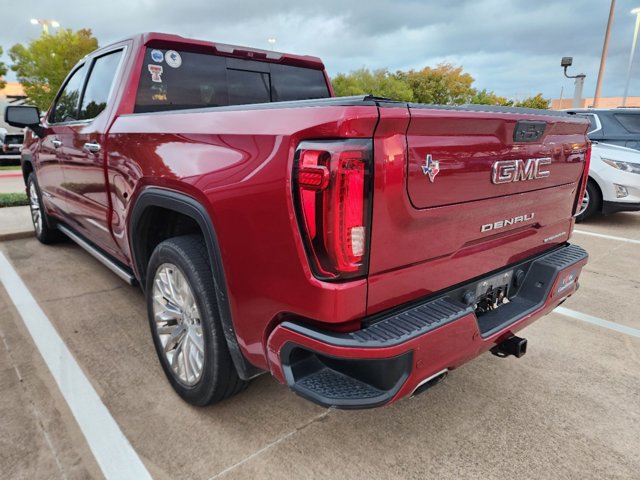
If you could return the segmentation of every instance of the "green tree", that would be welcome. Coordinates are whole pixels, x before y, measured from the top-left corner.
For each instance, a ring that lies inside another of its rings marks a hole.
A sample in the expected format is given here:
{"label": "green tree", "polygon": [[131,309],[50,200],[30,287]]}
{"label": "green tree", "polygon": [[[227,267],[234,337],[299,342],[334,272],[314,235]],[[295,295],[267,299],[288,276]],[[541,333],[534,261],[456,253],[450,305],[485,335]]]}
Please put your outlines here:
{"label": "green tree", "polygon": [[[5,76],[7,72],[7,68],[4,62],[0,61],[0,89],[4,88],[6,84],[6,80],[5,82],[4,77]],[[1,46],[0,48],[0,57],[2,56],[3,52],[3,50]]]}
{"label": "green tree", "polygon": [[18,80],[23,86],[26,94],[32,103],[44,111],[48,108],[65,78],[73,66],[82,58],[89,53],[98,48],[98,41],[92,34],[91,29],[82,29],[76,32],[69,29],[60,29],[54,34],[43,33],[39,38],[31,41],[28,45],[16,44],[9,50],[9,55],[13,63],[10,68],[16,72]]}
{"label": "green tree", "polygon": [[509,106],[513,105],[513,101],[506,98],[498,96],[492,91],[488,91],[485,89],[481,90],[475,90],[474,94],[469,103],[476,104],[492,105],[503,106]]}
{"label": "green tree", "polygon": [[395,76],[409,85],[413,93],[414,100],[421,103],[432,104],[462,104],[470,102],[475,92],[472,86],[474,79],[469,73],[463,73],[463,67],[447,63],[441,63],[434,68],[428,67],[418,71],[412,70],[406,72],[398,71]]}
{"label": "green tree", "polygon": [[339,74],[333,78],[332,83],[336,96],[344,96],[368,94],[389,98],[394,100],[407,101],[413,101],[413,94],[410,87],[402,80],[398,78],[385,69],[380,69],[372,71],[362,68],[346,74]]}
{"label": "green tree", "polygon": [[542,93],[538,93],[537,95],[523,99],[523,100],[515,102],[515,106],[519,107],[523,107],[541,109],[549,109],[550,100],[543,98]]}

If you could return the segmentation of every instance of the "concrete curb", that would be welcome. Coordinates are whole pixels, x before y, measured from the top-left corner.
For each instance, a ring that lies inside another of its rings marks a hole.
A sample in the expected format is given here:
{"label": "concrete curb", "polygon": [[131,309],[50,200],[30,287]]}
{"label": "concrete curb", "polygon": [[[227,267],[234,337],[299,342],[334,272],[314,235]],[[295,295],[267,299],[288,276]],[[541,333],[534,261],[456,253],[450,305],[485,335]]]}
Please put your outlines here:
{"label": "concrete curb", "polygon": [[22,172],[17,172],[15,173],[0,173],[0,178],[16,178],[21,177],[23,176]]}
{"label": "concrete curb", "polygon": [[0,242],[9,241],[28,238],[35,237],[35,233],[32,228],[29,230],[18,231],[6,233],[0,233]]}

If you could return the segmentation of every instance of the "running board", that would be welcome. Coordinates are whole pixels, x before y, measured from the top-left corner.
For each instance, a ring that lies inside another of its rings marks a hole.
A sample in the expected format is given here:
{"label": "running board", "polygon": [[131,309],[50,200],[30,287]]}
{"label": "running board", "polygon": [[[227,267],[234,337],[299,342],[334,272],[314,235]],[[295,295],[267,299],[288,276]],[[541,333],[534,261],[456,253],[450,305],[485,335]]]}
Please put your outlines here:
{"label": "running board", "polygon": [[57,228],[77,244],[102,263],[120,278],[131,285],[136,285],[137,281],[133,275],[123,267],[110,258],[96,247],[64,225],[58,223]]}

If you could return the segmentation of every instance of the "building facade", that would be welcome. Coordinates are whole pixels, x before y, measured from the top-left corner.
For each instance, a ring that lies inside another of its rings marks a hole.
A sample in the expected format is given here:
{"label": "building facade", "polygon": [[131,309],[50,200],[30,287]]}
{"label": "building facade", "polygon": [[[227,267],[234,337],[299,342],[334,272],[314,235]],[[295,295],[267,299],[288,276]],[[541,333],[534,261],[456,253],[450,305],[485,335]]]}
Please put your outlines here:
{"label": "building facade", "polygon": [[[598,108],[614,108],[621,107],[623,102],[623,97],[600,97],[599,101]],[[551,102],[551,109],[556,110],[560,110],[573,108],[573,98],[564,98],[562,99],[553,99]],[[627,97],[626,107],[640,107],[640,97],[636,96],[632,97]],[[589,98],[583,98],[579,108],[589,108],[593,107],[594,101],[594,97]]]}

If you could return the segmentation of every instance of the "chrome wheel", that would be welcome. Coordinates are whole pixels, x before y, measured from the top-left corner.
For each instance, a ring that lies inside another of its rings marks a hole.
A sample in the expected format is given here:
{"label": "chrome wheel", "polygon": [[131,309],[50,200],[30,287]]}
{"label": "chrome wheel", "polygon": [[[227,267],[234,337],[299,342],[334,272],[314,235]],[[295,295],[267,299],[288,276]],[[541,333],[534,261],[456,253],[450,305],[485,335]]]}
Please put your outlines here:
{"label": "chrome wheel", "polygon": [[169,263],[163,263],[156,271],[153,283],[153,312],[155,323],[155,328],[164,352],[166,359],[178,381],[187,386],[192,386],[199,382],[202,375],[204,363],[204,343],[201,318],[192,289],[183,273],[176,265]]}
{"label": "chrome wheel", "polygon": [[590,199],[589,195],[588,190],[585,190],[585,191],[581,205],[578,215],[584,213],[587,209],[589,205]]}
{"label": "chrome wheel", "polygon": [[29,194],[30,208],[32,219],[33,224],[37,235],[41,235],[42,231],[42,217],[38,195],[36,187],[35,182],[31,181],[29,184]]}

